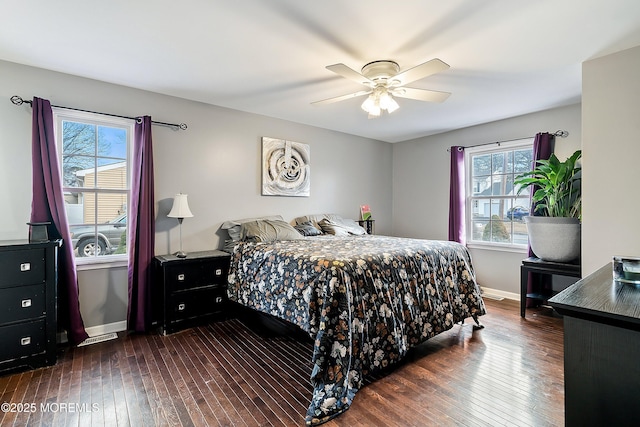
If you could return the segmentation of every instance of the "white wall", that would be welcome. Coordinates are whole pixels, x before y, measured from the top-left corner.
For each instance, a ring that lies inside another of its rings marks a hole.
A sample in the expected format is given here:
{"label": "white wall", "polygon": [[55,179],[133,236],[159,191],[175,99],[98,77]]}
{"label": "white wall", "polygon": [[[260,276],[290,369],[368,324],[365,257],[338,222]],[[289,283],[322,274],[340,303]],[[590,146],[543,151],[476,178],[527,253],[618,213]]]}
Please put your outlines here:
{"label": "white wall", "polygon": [[582,238],[583,274],[588,274],[609,263],[614,255],[640,256],[640,192],[639,187],[640,177],[640,46],[583,63],[583,97],[582,112],[584,157],[583,162],[583,215]]}
{"label": "white wall", "polygon": [[[447,148],[453,145],[466,146],[531,136],[543,131],[554,132],[560,128],[569,132],[568,138],[556,138],[556,154],[562,160],[581,147],[581,106],[577,104],[476,126],[396,144],[393,145],[393,234],[408,237],[448,240],[449,178],[450,159]],[[481,286],[519,295],[519,267],[525,253],[471,249],[478,280]]]}
{"label": "white wall", "polygon": [[[391,183],[392,149],[391,144],[304,125],[185,100],[40,69],[0,61],[0,191],[4,209],[0,209],[0,241],[27,238],[31,199],[31,108],[27,105],[16,107],[8,99],[14,94],[30,99],[34,96],[49,99],[53,104],[129,116],[148,114],[158,121],[188,124],[188,131],[177,131],[159,125],[153,128],[156,211],[157,217],[156,254],[175,252],[179,246],[178,221],[166,218],[174,193],[189,193],[189,203],[195,218],[185,219],[183,225],[183,247],[187,252],[221,247],[219,228],[224,220],[267,214],[282,214],[287,221],[304,214],[332,212],[354,219],[358,217],[360,204],[369,203],[376,221],[376,232],[389,235],[391,228]],[[261,197],[261,136],[275,137],[310,144],[311,197]],[[126,302],[119,296],[126,295],[126,274],[94,271],[80,273],[81,310],[87,327],[120,321],[108,313],[126,313]]]}

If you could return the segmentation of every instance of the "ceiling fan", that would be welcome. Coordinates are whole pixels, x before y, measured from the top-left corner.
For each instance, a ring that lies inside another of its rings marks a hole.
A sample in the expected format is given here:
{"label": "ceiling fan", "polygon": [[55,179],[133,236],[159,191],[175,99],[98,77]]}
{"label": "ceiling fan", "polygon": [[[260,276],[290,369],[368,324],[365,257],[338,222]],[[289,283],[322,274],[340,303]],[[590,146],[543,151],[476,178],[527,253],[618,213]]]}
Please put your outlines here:
{"label": "ceiling fan", "polygon": [[389,114],[399,108],[393,96],[431,102],[443,102],[449,97],[451,93],[407,87],[405,85],[434,74],[448,69],[449,65],[436,58],[401,72],[398,64],[390,60],[379,60],[370,62],[363,66],[360,74],[342,63],[326,66],[327,69],[341,76],[366,86],[366,90],[318,101],[311,103],[316,105],[333,103],[365,95],[369,95],[360,107],[369,114],[369,118],[380,117],[381,111],[386,110]]}

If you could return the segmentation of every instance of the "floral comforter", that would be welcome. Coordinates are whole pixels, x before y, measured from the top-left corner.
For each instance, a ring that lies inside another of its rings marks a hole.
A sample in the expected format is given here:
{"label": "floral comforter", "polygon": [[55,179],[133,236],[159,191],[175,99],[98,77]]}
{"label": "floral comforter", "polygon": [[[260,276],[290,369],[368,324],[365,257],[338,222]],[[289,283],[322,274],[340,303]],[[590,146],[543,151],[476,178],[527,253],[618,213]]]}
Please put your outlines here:
{"label": "floral comforter", "polygon": [[348,409],[365,375],[401,360],[410,348],[448,329],[468,317],[476,317],[485,314],[485,308],[467,249],[458,243],[366,235],[349,237],[321,236],[301,240],[264,243],[240,242],[235,246],[230,268],[228,293],[231,300],[296,324],[314,339],[312,382],[315,390],[305,419],[308,425],[323,423]]}

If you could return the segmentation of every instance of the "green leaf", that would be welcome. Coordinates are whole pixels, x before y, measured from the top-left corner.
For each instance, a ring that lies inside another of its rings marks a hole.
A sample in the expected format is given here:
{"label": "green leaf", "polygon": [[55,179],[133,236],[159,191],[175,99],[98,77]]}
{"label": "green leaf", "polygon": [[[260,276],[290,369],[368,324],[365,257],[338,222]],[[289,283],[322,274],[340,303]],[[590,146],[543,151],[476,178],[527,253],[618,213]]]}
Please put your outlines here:
{"label": "green leaf", "polygon": [[548,160],[540,160],[536,162],[536,167],[531,171],[525,172],[515,177],[514,184],[519,186],[517,195],[529,186],[534,186],[536,189],[531,199],[536,205],[535,211],[547,216],[568,216],[580,218],[581,214],[581,167],[576,163],[581,157],[581,150],[577,150],[565,162],[560,162],[556,155],[552,153]]}

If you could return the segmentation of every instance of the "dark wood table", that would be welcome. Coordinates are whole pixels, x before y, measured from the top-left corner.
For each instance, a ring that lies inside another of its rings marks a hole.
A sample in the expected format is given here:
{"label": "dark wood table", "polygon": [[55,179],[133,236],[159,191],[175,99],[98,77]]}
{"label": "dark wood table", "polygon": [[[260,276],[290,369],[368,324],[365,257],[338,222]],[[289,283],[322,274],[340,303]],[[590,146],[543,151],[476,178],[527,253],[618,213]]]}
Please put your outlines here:
{"label": "dark wood table", "polygon": [[548,300],[554,309],[564,316],[564,350],[565,426],[637,426],[640,419],[637,407],[640,388],[640,286],[613,281],[612,264],[608,264]]}
{"label": "dark wood table", "polygon": [[535,257],[530,257],[522,261],[521,270],[521,286],[520,299],[521,317],[524,318],[526,309],[526,299],[531,298],[541,300],[547,300],[554,295],[548,293],[544,293],[542,289],[527,294],[528,273],[548,275],[557,275],[581,278],[581,267],[579,263],[561,263],[545,261]]}

